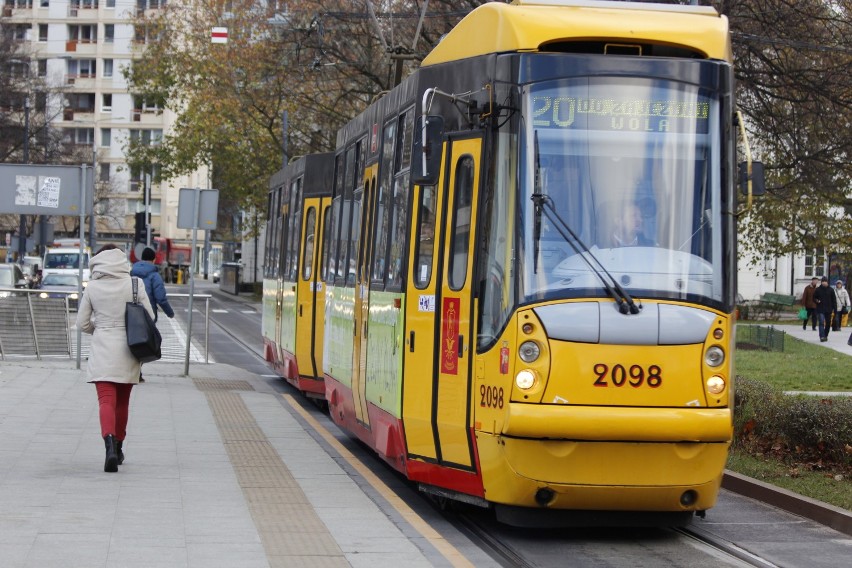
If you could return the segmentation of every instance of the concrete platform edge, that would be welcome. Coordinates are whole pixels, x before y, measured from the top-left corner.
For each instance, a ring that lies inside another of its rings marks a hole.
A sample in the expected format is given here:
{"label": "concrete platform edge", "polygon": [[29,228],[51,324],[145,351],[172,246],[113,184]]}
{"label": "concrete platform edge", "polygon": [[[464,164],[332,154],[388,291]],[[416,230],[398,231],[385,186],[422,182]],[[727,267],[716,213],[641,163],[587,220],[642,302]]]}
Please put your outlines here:
{"label": "concrete platform edge", "polygon": [[790,491],[729,470],[725,470],[722,483],[723,488],[732,492],[761,501],[791,513],[810,519],[852,537],[852,512]]}

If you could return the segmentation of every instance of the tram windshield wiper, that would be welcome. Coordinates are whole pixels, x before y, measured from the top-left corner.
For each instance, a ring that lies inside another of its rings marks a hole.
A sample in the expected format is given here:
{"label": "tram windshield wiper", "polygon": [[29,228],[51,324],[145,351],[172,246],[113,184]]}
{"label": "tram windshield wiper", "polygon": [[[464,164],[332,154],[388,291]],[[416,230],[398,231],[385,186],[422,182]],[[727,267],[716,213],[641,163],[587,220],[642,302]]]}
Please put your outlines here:
{"label": "tram windshield wiper", "polygon": [[[597,275],[609,295],[616,301],[619,311],[623,314],[639,314],[640,308],[634,300],[603,265],[587,246],[557,212],[550,197],[543,194],[539,191],[540,187],[536,185],[536,192],[531,195],[535,210],[534,231],[534,250],[536,271],[541,229],[541,215],[544,214],[559,234],[587,264],[593,273]],[[538,164],[536,170],[536,179],[538,179]]]}

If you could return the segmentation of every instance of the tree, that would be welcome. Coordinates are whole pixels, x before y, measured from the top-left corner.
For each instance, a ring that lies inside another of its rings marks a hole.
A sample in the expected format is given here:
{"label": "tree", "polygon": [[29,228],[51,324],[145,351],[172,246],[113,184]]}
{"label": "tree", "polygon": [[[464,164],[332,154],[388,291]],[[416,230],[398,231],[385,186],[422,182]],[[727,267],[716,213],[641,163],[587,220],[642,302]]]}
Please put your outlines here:
{"label": "tree", "polygon": [[[170,3],[149,19],[141,18],[136,24],[155,40],[146,45],[143,55],[127,73],[134,93],[161,101],[179,116],[160,146],[128,145],[131,166],[147,167],[158,162],[165,180],[213,164],[214,185],[221,189],[220,202],[238,209],[264,208],[269,177],[281,166],[285,146],[288,156],[334,150],[337,129],[395,84],[398,64],[404,74],[409,73],[448,29],[469,10],[446,2],[433,2],[434,8],[421,23],[422,5],[412,1],[385,2],[385,11],[369,10],[366,3],[314,0],[290,3],[287,12],[276,12],[273,1],[245,0],[229,2],[229,13],[218,0],[199,0],[191,8],[181,3]],[[213,26],[228,27],[228,44],[211,44],[210,32]],[[281,130],[284,112],[289,113],[286,143]]]}
{"label": "tree", "polygon": [[849,1],[797,0],[728,0],[714,3],[730,18],[733,40],[735,71],[738,84],[738,105],[747,118],[753,145],[767,166],[767,195],[756,201],[753,209],[740,217],[741,248],[756,261],[769,257],[824,249],[829,252],[852,252],[852,168],[849,158],[852,147],[852,75],[849,70],[852,59],[852,22]]}

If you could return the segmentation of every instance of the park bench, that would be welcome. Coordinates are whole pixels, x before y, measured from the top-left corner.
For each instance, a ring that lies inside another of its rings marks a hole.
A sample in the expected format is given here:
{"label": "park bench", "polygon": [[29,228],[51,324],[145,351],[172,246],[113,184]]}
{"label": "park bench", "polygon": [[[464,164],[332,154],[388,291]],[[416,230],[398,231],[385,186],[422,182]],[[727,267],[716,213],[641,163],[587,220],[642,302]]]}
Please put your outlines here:
{"label": "park bench", "polygon": [[749,303],[749,318],[755,320],[777,320],[780,312],[783,308],[793,306],[797,300],[795,296],[768,292],[763,294],[760,298]]}

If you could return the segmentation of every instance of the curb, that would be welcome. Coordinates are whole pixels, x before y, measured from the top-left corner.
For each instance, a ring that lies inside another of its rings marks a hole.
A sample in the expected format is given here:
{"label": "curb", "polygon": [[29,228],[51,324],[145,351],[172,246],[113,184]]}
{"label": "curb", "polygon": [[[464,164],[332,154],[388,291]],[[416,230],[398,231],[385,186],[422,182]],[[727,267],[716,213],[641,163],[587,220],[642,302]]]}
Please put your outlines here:
{"label": "curb", "polygon": [[722,488],[738,494],[755,499],[781,509],[790,513],[804,517],[836,530],[848,536],[852,536],[852,512],[829,504],[806,497],[795,493],[737,473],[729,470],[725,470],[722,482]]}

